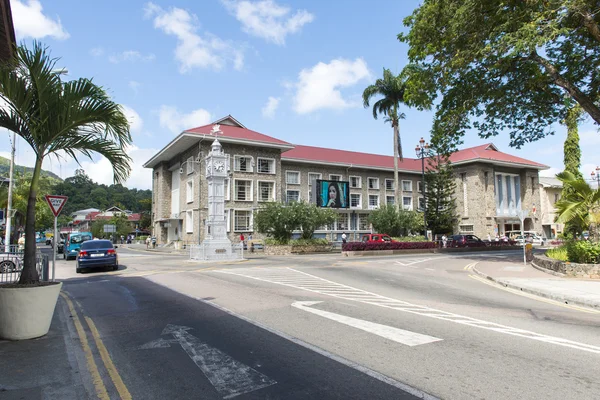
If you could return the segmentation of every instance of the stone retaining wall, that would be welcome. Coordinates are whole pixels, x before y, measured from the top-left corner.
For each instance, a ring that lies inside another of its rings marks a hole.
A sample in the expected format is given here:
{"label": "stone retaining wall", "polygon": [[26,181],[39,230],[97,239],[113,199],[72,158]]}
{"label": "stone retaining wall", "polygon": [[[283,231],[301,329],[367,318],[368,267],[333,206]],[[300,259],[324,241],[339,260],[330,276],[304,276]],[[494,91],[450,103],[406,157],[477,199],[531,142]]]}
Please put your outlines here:
{"label": "stone retaining wall", "polygon": [[353,251],[342,251],[342,255],[346,257],[351,256],[351,257],[358,256],[372,256],[389,255],[412,254],[450,253],[475,252],[484,252],[510,250],[516,250],[521,249],[521,247],[509,246],[496,246],[492,247],[482,247],[460,248],[450,248],[416,249],[379,250]]}
{"label": "stone retaining wall", "polygon": [[534,255],[533,263],[537,268],[551,271],[563,274],[572,277],[583,278],[600,279],[600,264],[582,264],[565,262],[540,255]]}
{"label": "stone retaining wall", "polygon": [[264,254],[266,255],[277,256],[295,254],[320,253],[330,252],[332,247],[331,245],[305,245],[301,246],[293,245],[264,245]]}

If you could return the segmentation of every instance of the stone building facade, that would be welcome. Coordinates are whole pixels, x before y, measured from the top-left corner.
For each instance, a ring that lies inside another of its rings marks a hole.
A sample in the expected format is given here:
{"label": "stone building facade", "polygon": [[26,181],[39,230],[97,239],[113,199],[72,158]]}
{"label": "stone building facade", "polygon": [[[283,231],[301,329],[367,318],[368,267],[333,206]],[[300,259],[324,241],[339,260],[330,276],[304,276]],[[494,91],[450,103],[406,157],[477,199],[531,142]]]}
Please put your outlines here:
{"label": "stone building facade", "polygon": [[[229,157],[229,175],[225,190],[225,207],[229,237],[234,242],[239,241],[240,234],[261,238],[253,229],[253,212],[267,201],[285,202],[299,200],[311,201],[312,181],[316,179],[349,181],[349,209],[339,209],[339,218],[333,224],[315,232],[315,236],[337,241],[345,231],[350,240],[358,239],[362,233],[372,232],[367,218],[371,212],[383,204],[395,204],[393,166],[393,157],[291,144],[248,129],[233,117],[229,116],[214,122],[221,125],[222,135],[218,138]],[[515,213],[518,208],[532,209],[539,200],[538,172],[546,166],[500,152],[491,144],[455,152],[450,159],[455,166],[457,210],[459,215],[455,233],[473,233],[483,238],[518,228],[520,223]],[[153,168],[153,232],[160,244],[180,240],[190,243],[198,243],[206,237],[207,201],[207,187],[204,171],[204,160],[215,137],[210,133],[213,124],[184,131],[147,162],[144,167]],[[421,160],[405,158],[399,167],[400,201],[404,209],[423,210],[424,201],[421,184]],[[526,230],[541,231],[541,221],[534,215],[525,221]]]}

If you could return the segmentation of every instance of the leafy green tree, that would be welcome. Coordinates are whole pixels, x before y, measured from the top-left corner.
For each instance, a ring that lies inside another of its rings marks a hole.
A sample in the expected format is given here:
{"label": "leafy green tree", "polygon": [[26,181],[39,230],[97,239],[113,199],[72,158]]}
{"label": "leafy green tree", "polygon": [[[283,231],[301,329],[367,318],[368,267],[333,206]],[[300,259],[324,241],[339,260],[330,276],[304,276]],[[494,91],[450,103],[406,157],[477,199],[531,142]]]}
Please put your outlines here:
{"label": "leafy green tree", "polygon": [[301,202],[292,205],[297,208],[296,212],[300,215],[299,221],[302,232],[301,239],[312,239],[314,232],[321,227],[327,225],[332,224],[337,218],[337,212],[328,208],[320,208],[313,204]]}
{"label": "leafy green tree", "polygon": [[510,135],[511,145],[518,148],[528,142],[533,142],[553,133],[552,124],[565,119],[572,98],[596,123],[600,124],[600,113],[598,93],[600,82],[597,72],[600,65],[600,37],[598,5],[596,1],[588,0],[507,1],[495,0],[466,1],[462,0],[425,0],[403,23],[410,28],[408,33],[398,35],[399,40],[409,44],[408,57],[430,75],[435,84],[428,92],[431,100],[441,95],[433,126],[433,135],[448,135],[452,140],[453,146],[457,146],[468,129],[475,128],[484,139],[504,132]]}
{"label": "leafy green tree", "polygon": [[428,103],[420,96],[424,92],[421,88],[415,89],[421,81],[418,76],[421,76],[419,68],[413,65],[408,65],[400,74],[396,76],[388,69],[383,68],[383,77],[376,80],[375,84],[371,85],[364,89],[362,96],[363,100],[363,104],[365,108],[370,107],[371,100],[375,97],[382,97],[372,105],[373,118],[377,119],[380,113],[387,117],[385,121],[391,123],[393,130],[395,197],[398,210],[400,205],[400,192],[398,170],[398,160],[403,161],[403,154],[399,128],[399,120],[404,118],[404,114],[399,111],[402,104],[408,107],[416,106],[421,109],[428,107]]}
{"label": "leafy green tree", "polygon": [[425,176],[426,198],[426,212],[428,228],[432,231],[433,235],[453,232],[457,217],[455,197],[454,197],[456,186],[452,166],[449,159],[449,155],[445,151],[434,144],[431,147],[432,152],[431,156],[427,159],[428,164]]}
{"label": "leafy green tree", "polygon": [[[567,137],[564,143],[564,159],[565,171],[570,172],[576,179],[584,179],[580,171],[581,161],[581,151],[579,143],[578,124],[582,111],[580,107],[576,106],[571,108],[567,112],[567,116],[564,122],[567,127]],[[565,225],[564,232],[573,234],[582,228],[579,226],[574,222],[567,222]],[[561,198],[568,198],[573,191],[573,189],[567,182],[563,182],[563,186],[561,194]]]}
{"label": "leafy green tree", "polygon": [[15,58],[0,67],[0,98],[5,104],[0,110],[0,126],[21,136],[31,147],[36,157],[28,198],[25,231],[25,250],[23,268],[19,282],[21,284],[35,283],[39,281],[36,265],[35,224],[37,199],[40,182],[40,171],[45,158],[50,155],[71,157],[78,161],[80,156],[91,157],[95,153],[102,155],[112,164],[115,181],[123,181],[130,172],[130,159],[125,150],[131,143],[128,123],[121,106],[111,100],[103,89],[85,78],[65,82],[61,81],[61,73],[55,69],[56,59],[51,59],[46,49],[38,42],[34,42],[32,50],[22,46],[17,47]]}
{"label": "leafy green tree", "polygon": [[574,229],[576,233],[581,233],[584,229],[589,229],[590,236],[594,241],[598,241],[598,225],[600,222],[600,189],[593,189],[583,178],[579,178],[569,172],[565,171],[556,176],[566,185],[570,186],[571,190],[555,204],[558,216],[557,221],[561,223],[570,224]]}
{"label": "leafy green tree", "polygon": [[402,236],[406,236],[423,230],[423,214],[418,212],[405,210],[398,210],[394,205],[385,205],[374,211],[369,215],[369,221],[373,226],[374,230],[380,233],[384,233],[395,237]]}

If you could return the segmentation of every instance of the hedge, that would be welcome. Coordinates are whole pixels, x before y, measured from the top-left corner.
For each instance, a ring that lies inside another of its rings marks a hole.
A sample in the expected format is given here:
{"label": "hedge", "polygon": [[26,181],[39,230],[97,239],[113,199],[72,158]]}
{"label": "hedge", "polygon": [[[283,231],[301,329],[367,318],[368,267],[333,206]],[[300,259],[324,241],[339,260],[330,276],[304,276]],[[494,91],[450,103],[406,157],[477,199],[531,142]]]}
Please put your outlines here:
{"label": "hedge", "polygon": [[350,242],[342,245],[342,251],[357,251],[380,250],[395,250],[418,249],[430,249],[437,248],[437,243],[433,242],[374,242],[370,243],[360,242]]}

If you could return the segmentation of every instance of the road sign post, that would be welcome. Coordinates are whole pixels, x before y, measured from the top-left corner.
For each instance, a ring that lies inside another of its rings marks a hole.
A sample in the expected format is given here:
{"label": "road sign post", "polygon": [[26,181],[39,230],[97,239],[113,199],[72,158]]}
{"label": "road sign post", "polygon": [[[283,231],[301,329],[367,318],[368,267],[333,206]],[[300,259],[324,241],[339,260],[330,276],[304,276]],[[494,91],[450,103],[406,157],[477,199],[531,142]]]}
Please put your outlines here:
{"label": "road sign post", "polygon": [[65,204],[68,198],[67,196],[53,195],[46,195],[45,198],[51,210],[54,215],[54,230],[53,245],[52,274],[52,281],[55,281],[55,266],[57,245],[58,231],[57,222],[57,218]]}
{"label": "road sign post", "polygon": [[523,242],[523,257],[524,265],[527,265],[526,252],[525,236],[524,231],[524,221],[528,216],[530,211],[526,210],[522,210],[522,209],[517,211],[517,216],[519,217],[521,224],[521,235]]}

